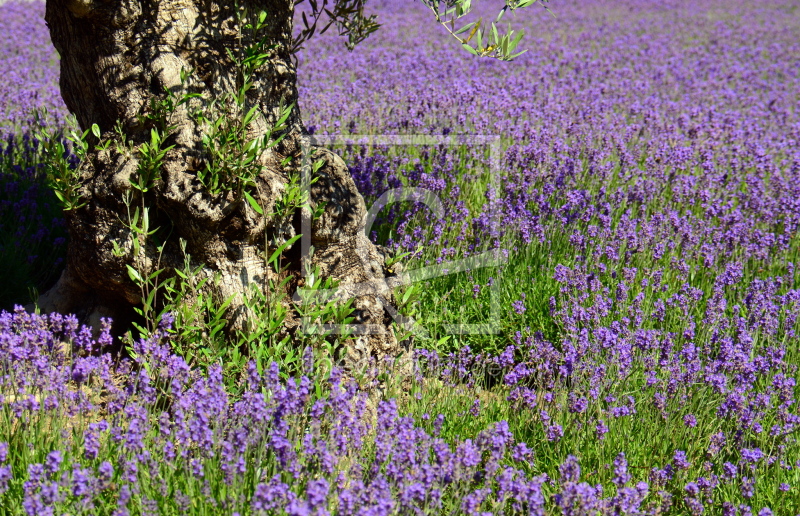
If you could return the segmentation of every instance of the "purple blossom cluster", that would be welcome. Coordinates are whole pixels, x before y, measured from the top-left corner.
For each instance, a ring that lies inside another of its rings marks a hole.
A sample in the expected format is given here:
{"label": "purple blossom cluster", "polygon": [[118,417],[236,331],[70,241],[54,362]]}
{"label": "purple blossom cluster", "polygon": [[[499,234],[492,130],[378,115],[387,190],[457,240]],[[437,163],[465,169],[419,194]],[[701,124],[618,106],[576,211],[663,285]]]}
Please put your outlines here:
{"label": "purple blossom cluster", "polygon": [[[795,288],[791,267],[787,274],[742,284],[742,264],[730,263],[714,281],[708,293],[674,281],[666,289],[656,288],[662,303],[654,302],[652,294],[646,307],[641,296],[619,296],[619,285],[642,277],[630,268],[614,279],[613,273],[558,266],[555,273],[561,296],[552,300],[553,316],[561,330],[559,340],[548,339],[539,331],[517,332],[513,343],[497,356],[473,353],[469,347],[443,357],[418,349],[420,374],[440,371],[441,378],[452,386],[477,384],[488,376],[499,377],[509,390],[506,399],[527,422],[526,439],[536,449],[558,450],[558,443],[594,442],[596,446],[623,441],[642,419],[669,429],[673,439],[692,444],[692,453],[677,448],[669,460],[655,466],[647,478],[652,493],[660,497],[663,510],[676,504],[696,515],[727,502],[725,491],[734,488],[746,502],[756,495],[756,475],[762,478],[794,478],[800,466],[800,454],[796,435],[800,425],[797,403],[797,317],[800,312],[800,290]],[[630,475],[624,454],[614,459],[612,483],[620,487]],[[739,292],[743,305],[727,306],[729,292]],[[683,501],[670,500],[677,488],[687,491]],[[649,454],[638,467],[653,466]],[[779,482],[767,482],[765,489],[775,489]],[[694,412],[703,406],[703,420]],[[795,489],[781,482],[781,490]]]}
{"label": "purple blossom cluster", "polygon": [[[0,388],[5,409],[0,417],[3,441],[0,445],[0,504],[23,507],[27,514],[106,511],[113,514],[182,512],[189,510],[192,496],[221,513],[382,515],[457,512],[461,514],[544,514],[551,503],[573,515],[589,509],[620,514],[641,514],[649,488],[645,481],[627,488],[631,481],[623,453],[614,462],[616,492],[582,482],[578,459],[569,456],[558,478],[529,472],[536,454],[513,436],[506,421],[500,421],[473,437],[451,443],[419,427],[413,418],[400,415],[395,399],[379,403],[375,425],[365,422],[366,395],[333,372],[322,395],[308,377],[281,379],[277,363],[260,373],[252,362],[241,380],[247,386],[235,400],[225,391],[219,366],[202,375],[169,350],[169,318],[164,319],[155,337],[134,343],[135,359],[113,362],[109,353],[98,353],[111,343],[108,320],[96,341],[87,327],[79,327],[74,317],[30,315],[18,308],[14,313],[0,312]],[[49,434],[43,425],[56,420],[71,422],[56,435]],[[21,425],[28,429],[22,433],[11,430]],[[31,440],[38,428],[40,441]]]}
{"label": "purple blossom cluster", "polygon": [[0,308],[10,310],[17,303],[26,303],[31,301],[29,289],[35,288],[41,293],[56,280],[61,269],[66,245],[66,230],[62,211],[54,194],[46,185],[42,177],[41,157],[36,140],[27,133],[18,138],[10,136],[4,141],[0,141]]}
{"label": "purple blossom cluster", "polygon": [[[568,434],[592,427],[597,441],[611,441],[645,410],[655,411],[666,426],[676,424],[708,444],[701,453],[676,452],[674,462],[653,467],[651,494],[663,491],[662,503],[694,514],[720,507],[744,513],[745,509],[723,499],[722,491],[733,488],[747,501],[755,495],[755,476],[740,473],[755,464],[793,476],[798,466],[796,388],[798,289],[796,269],[800,215],[800,120],[796,107],[800,98],[800,17],[788,2],[729,2],[655,3],[642,1],[559,3],[555,18],[545,14],[516,21],[527,28],[529,52],[512,63],[475,60],[448,43],[444,34],[423,30],[428,12],[382,5],[384,28],[356,54],[337,53],[321,46],[306,51],[300,75],[307,122],[315,132],[350,134],[502,135],[505,142],[500,178],[486,178],[487,158],[477,147],[424,147],[418,155],[393,155],[388,147],[344,149],[357,183],[368,200],[402,184],[425,188],[442,198],[448,216],[438,221],[421,205],[386,209],[383,220],[393,231],[372,236],[404,251],[416,251],[423,242],[439,261],[472,253],[479,242],[509,249],[533,244],[540,253],[569,257],[549,270],[556,287],[549,306],[557,335],[528,328],[498,357],[512,404],[529,410],[543,443],[576,442]],[[466,351],[449,356],[443,374],[469,378],[471,366],[486,374],[488,358]],[[520,316],[529,309],[523,292],[506,309]],[[482,181],[490,187],[477,204],[469,183]],[[714,421],[701,421],[693,407],[710,407]],[[707,472],[690,480],[678,473],[700,468]],[[770,458],[753,461],[753,448]]]}
{"label": "purple blossom cluster", "polygon": [[432,22],[425,8],[384,3],[378,11],[384,26],[355,53],[338,52],[334,36],[323,36],[302,55],[299,71],[301,105],[307,125],[316,133],[464,135],[501,135],[508,143],[501,161],[501,178],[494,177],[482,203],[475,203],[470,181],[488,182],[485,149],[451,147],[422,149],[422,156],[392,156],[379,146],[373,153],[355,145],[346,155],[360,190],[370,200],[389,188],[407,185],[429,189],[443,200],[448,216],[440,221],[422,207],[388,209],[384,219],[394,230],[390,244],[412,251],[422,242],[448,259],[454,246],[464,253],[474,242],[513,234],[525,242],[546,242],[565,234],[577,254],[602,256],[616,262],[643,255],[654,260],[673,255],[711,268],[721,265],[732,255],[765,263],[789,248],[800,223],[797,174],[800,169],[800,119],[796,108],[800,86],[800,22],[789,2],[775,1],[753,3],[708,1],[666,4],[646,1],[608,2],[560,2],[554,16],[535,12],[513,22],[527,31],[527,53],[510,63],[476,59],[449,42],[443,31],[421,30]]}
{"label": "purple blossom cluster", "polygon": [[67,110],[61,97],[58,84],[59,72],[57,53],[50,42],[49,31],[44,22],[44,2],[11,1],[0,4],[0,82],[0,137],[5,138],[11,133],[24,132],[34,124],[33,110],[44,108],[51,114],[51,122],[61,127],[65,121]]}

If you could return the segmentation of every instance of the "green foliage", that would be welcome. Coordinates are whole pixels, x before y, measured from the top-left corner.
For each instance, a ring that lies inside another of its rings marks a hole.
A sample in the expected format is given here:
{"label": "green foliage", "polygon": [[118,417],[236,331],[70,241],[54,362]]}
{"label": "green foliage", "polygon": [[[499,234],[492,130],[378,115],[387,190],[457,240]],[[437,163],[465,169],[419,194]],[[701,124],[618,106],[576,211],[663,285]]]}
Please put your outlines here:
{"label": "green foliage", "polygon": [[[228,55],[240,71],[238,89],[224,98],[211,101],[207,109],[207,113],[218,113],[208,121],[205,114],[197,112],[197,120],[209,122],[210,129],[202,138],[207,157],[205,168],[198,172],[198,178],[212,195],[233,190],[236,199],[241,199],[245,187],[253,184],[263,168],[258,161],[266,151],[278,145],[286,135],[287,123],[294,109],[294,104],[279,107],[280,114],[275,122],[262,134],[252,138],[248,137],[250,127],[257,118],[264,116],[257,105],[248,106],[247,93],[254,87],[254,76],[269,60],[277,47],[277,43],[270,43],[267,36],[263,34],[267,16],[265,12],[260,12],[255,23],[247,21],[247,11],[240,11],[239,27],[250,32],[252,44],[244,46],[239,56],[228,48]],[[187,77],[182,74],[182,81]]]}
{"label": "green foliage", "polygon": [[433,13],[437,22],[441,24],[450,34],[460,42],[465,50],[474,55],[482,57],[490,57],[507,61],[514,59],[526,51],[515,52],[524,34],[522,30],[514,31],[509,24],[506,34],[502,34],[496,27],[507,11],[511,12],[537,4],[544,6],[548,0],[506,0],[495,21],[491,22],[489,26],[485,26],[482,18],[464,25],[457,29],[457,22],[468,15],[472,9],[472,0],[451,0],[443,2],[439,0],[422,0],[423,4],[427,6]]}
{"label": "green foliage", "polygon": [[[66,142],[60,129],[49,133],[43,127],[47,126],[45,121],[47,114],[36,112],[35,116],[39,129],[36,135],[40,142],[42,159],[48,184],[62,205],[65,212],[77,209],[85,205],[80,191],[81,179],[79,164],[85,156],[88,150],[87,136],[91,130],[87,130],[82,133],[75,129],[75,123],[67,131]],[[78,163],[72,162],[70,159],[73,151],[78,159]],[[68,140],[72,145],[67,144]]]}
{"label": "green foliage", "polygon": [[[281,374],[285,377],[302,373],[300,350],[307,347],[326,350],[325,355],[332,356],[350,336],[348,325],[353,321],[351,301],[342,302],[329,295],[338,285],[331,278],[322,278],[317,270],[310,272],[303,286],[301,303],[293,307],[286,293],[293,277],[282,263],[282,254],[302,236],[297,235],[279,244],[266,242],[263,258],[275,274],[261,283],[251,283],[248,291],[221,299],[210,293],[218,290],[220,277],[210,273],[202,264],[192,267],[191,257],[186,251],[186,242],[181,239],[179,243],[184,256],[184,266],[165,279],[165,269],[159,267],[164,244],[157,245],[158,258],[155,263],[148,262],[144,251],[158,231],[150,226],[150,210],[146,207],[131,209],[131,195],[123,199],[128,207],[128,221],[125,225],[133,235],[129,244],[114,243],[114,255],[131,260],[126,266],[129,277],[141,290],[141,305],[135,309],[142,322],[133,324],[139,338],[147,338],[156,332],[160,320],[168,313],[174,318],[172,345],[174,352],[182,357],[193,367],[205,370],[214,365],[222,365],[229,392],[237,392],[240,387],[236,380],[244,371],[248,361],[254,360],[260,372],[274,360],[282,364]],[[296,185],[287,189],[288,199],[278,204],[290,212],[307,202]],[[291,309],[313,322],[292,335],[286,331],[287,318],[291,316]],[[242,327],[230,332],[226,329],[234,301],[246,316]],[[128,353],[135,357],[133,346],[134,335],[130,331],[125,339]],[[251,196],[247,198],[262,214],[262,209]],[[318,170],[320,161],[313,168]]]}
{"label": "green foliage", "polygon": [[140,145],[138,149],[139,158],[135,180],[131,179],[132,186],[143,194],[147,192],[152,188],[161,168],[162,162],[168,151],[172,149],[174,145],[163,147],[164,141],[164,135],[157,128],[152,128],[150,142],[145,142]]}
{"label": "green foliage", "polygon": [[[331,9],[328,8],[329,0],[309,0],[310,10],[308,16],[304,10],[302,16],[303,27],[293,42],[293,52],[299,50],[306,41],[314,35],[323,13],[327,15],[328,21],[319,32],[324,34],[333,24],[338,28],[340,36],[347,36],[347,41],[346,45],[349,50],[353,50],[356,45],[361,42],[380,27],[376,20],[376,15],[364,16],[364,8],[367,0],[333,0]],[[306,0],[300,0],[295,3],[296,6],[301,4]]]}
{"label": "green foliage", "polygon": [[[497,26],[507,11],[511,12],[538,4],[544,6],[549,0],[506,0],[495,21],[487,28],[482,27],[482,18],[456,29],[456,23],[472,11],[472,0],[421,0],[434,14],[436,20],[455,38],[460,42],[465,50],[476,56],[496,58],[502,60],[512,60],[526,51],[515,52],[523,36],[523,31],[512,30],[510,26],[505,34],[499,33]],[[310,10],[302,12],[302,28],[294,39],[292,51],[300,50],[303,44],[315,34],[324,13],[328,20],[319,32],[324,34],[333,24],[337,27],[340,35],[347,37],[346,47],[351,50],[380,27],[375,15],[364,15],[366,0],[309,0]],[[299,0],[296,5],[302,4],[305,0]],[[459,36],[469,31],[466,37]],[[474,46],[470,43],[474,39]]]}

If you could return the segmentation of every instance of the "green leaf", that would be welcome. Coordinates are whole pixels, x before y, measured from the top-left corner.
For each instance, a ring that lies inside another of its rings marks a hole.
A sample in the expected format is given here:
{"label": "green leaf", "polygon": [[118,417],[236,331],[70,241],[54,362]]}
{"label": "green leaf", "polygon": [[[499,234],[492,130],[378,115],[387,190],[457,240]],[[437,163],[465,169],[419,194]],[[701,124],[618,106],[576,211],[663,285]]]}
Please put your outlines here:
{"label": "green leaf", "polygon": [[264,213],[263,210],[258,203],[250,194],[250,193],[246,191],[247,190],[243,191],[244,195],[248,202],[255,211],[261,215],[265,214]]}
{"label": "green leaf", "polygon": [[474,55],[478,55],[478,53],[474,48],[467,44],[463,44],[464,49],[468,51],[470,53]]}
{"label": "green leaf", "polygon": [[273,252],[268,261],[268,263],[274,262],[277,257],[289,246],[298,240],[303,235],[299,234],[293,237],[284,243]]}
{"label": "green leaf", "polygon": [[276,126],[281,126],[284,124],[291,114],[294,108],[294,103],[291,104],[291,105],[284,109],[284,110],[280,119],[276,122]]}
{"label": "green leaf", "polygon": [[187,94],[182,96],[181,100],[178,102],[177,106],[179,106],[187,102],[193,98],[202,98],[202,94],[196,93],[190,93],[192,94]]}
{"label": "green leaf", "polygon": [[91,129],[92,133],[98,138],[100,138],[101,135],[99,126],[95,123],[93,125],[92,123]]}
{"label": "green leaf", "polygon": [[[236,296],[236,294],[233,294],[229,296],[217,310],[217,318],[221,318],[224,314],[224,313],[232,302],[233,300]],[[223,321],[224,325],[225,321]]]}
{"label": "green leaf", "polygon": [[496,22],[500,22],[508,7],[509,6],[504,6],[500,11],[496,20]]}
{"label": "green leaf", "polygon": [[517,46],[524,35],[524,31],[520,30],[513,38],[509,44],[508,49],[509,53],[514,51],[514,50]]}
{"label": "green leaf", "polygon": [[270,143],[269,148],[271,148],[275,146],[283,140],[287,135],[287,133],[285,133],[283,134],[275,140]]}
{"label": "green leaf", "polygon": [[458,35],[463,33],[473,27],[474,23],[468,23],[460,29],[457,31],[453,33],[456,35]]}
{"label": "green leaf", "polygon": [[226,47],[226,51],[229,57],[233,62],[238,64],[238,61],[236,57],[233,53],[231,49],[232,48]]}
{"label": "green leaf", "polygon": [[479,31],[482,19],[480,19],[476,22],[475,22],[473,27],[469,34],[465,40],[463,40],[463,43],[469,43],[471,39],[475,36],[476,33],[480,34]]}
{"label": "green leaf", "polygon": [[145,305],[149,308],[152,307],[155,296],[158,290],[154,289],[153,290],[149,292]]}
{"label": "green leaf", "polygon": [[130,265],[126,263],[126,267],[129,275],[132,281],[139,283],[143,283],[143,280],[138,271]]}
{"label": "green leaf", "polygon": [[251,108],[245,116],[242,123],[244,127],[248,126],[252,120],[258,108],[257,104]]}
{"label": "green leaf", "polygon": [[134,322],[132,322],[132,324],[136,330],[140,333],[141,336],[146,336],[149,332],[143,327]]}

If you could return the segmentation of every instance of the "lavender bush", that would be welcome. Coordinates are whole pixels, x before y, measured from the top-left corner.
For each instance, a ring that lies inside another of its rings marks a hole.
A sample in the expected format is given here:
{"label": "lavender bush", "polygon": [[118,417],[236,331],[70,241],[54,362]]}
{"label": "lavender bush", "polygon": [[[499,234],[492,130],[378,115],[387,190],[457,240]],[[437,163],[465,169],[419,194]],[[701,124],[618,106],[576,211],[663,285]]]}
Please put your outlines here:
{"label": "lavender bush", "polygon": [[4,2],[0,7],[0,73],[2,77],[0,84],[0,137],[25,131],[34,123],[33,110],[45,108],[52,114],[56,124],[63,124],[67,115],[67,111],[60,94],[58,83],[59,71],[57,53],[50,42],[48,30],[43,20],[44,10],[44,2],[23,2]]}
{"label": "lavender bush", "polygon": [[63,220],[55,196],[45,187],[40,165],[41,159],[37,145],[30,133],[35,126],[34,109],[48,109],[53,124],[63,126],[67,112],[59,93],[57,55],[50,42],[48,30],[43,21],[44,3],[9,2],[0,6],[0,146],[0,308],[12,310],[15,303],[30,303],[32,290],[42,292],[57,279],[65,249],[65,234]]}
{"label": "lavender bush", "polygon": [[27,133],[20,137],[8,136],[5,141],[0,142],[0,309],[12,310],[15,303],[28,303],[34,300],[37,292],[43,292],[53,284],[58,277],[65,253],[66,233],[63,215],[55,195],[45,184],[41,164],[41,156],[37,141]]}
{"label": "lavender bush", "polygon": [[[182,341],[204,329],[172,328],[169,316],[150,337],[132,342],[128,359],[101,352],[111,344],[107,331],[95,340],[69,316],[2,313],[0,335],[2,413],[0,422],[0,507],[12,514],[203,514],[800,514],[800,459],[797,373],[800,294],[797,276],[800,175],[800,10],[790,2],[667,2],[594,0],[553,4],[554,17],[545,12],[525,20],[528,52],[512,63],[476,60],[449,42],[418,5],[375,2],[384,27],[351,54],[327,35],[312,41],[300,57],[301,100],[310,132],[356,136],[352,145],[338,146],[368,204],[390,188],[412,186],[436,192],[447,214],[440,220],[419,203],[394,204],[382,210],[372,238],[401,254],[408,269],[497,249],[509,259],[503,266],[468,271],[427,281],[399,293],[405,313],[413,315],[428,331],[414,335],[416,375],[410,388],[386,377],[376,420],[364,419],[365,395],[305,354],[301,374],[290,376],[278,365],[194,367]],[[8,89],[7,126],[22,134],[30,107],[61,109],[51,97],[32,103],[23,91],[55,89],[54,51],[19,40],[4,55],[26,56],[13,64],[15,72],[48,79]],[[374,146],[364,134],[502,135],[501,177],[489,177],[489,151],[479,146]],[[0,6],[1,34],[23,34],[22,23],[40,31],[41,4]],[[494,322],[502,330],[496,335],[447,335],[444,323]],[[19,136],[2,170],[37,168]],[[488,321],[491,295],[500,297],[500,321]],[[50,250],[50,233],[35,241]],[[42,219],[26,235],[48,225]],[[45,270],[41,262],[24,275]]]}

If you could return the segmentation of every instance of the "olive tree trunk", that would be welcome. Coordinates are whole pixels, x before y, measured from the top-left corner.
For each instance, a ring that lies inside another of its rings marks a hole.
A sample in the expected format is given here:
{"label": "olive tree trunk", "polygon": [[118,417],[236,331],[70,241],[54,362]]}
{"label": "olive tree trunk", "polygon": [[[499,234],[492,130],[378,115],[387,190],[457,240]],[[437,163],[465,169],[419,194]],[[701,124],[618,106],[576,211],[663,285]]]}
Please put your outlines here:
{"label": "olive tree trunk", "polygon": [[[141,302],[141,288],[128,276],[127,264],[145,269],[144,273],[164,268],[161,280],[183,266],[184,256],[178,241],[183,238],[193,267],[204,264],[203,275],[218,275],[220,282],[205,284],[218,299],[235,298],[228,313],[229,328],[242,328],[249,312],[241,305],[241,295],[254,283],[264,290],[275,273],[265,263],[265,242],[268,251],[301,231],[299,210],[291,218],[272,216],[289,182],[287,156],[299,161],[304,130],[299,109],[294,109],[286,122],[282,143],[260,154],[255,163],[262,166],[253,186],[265,215],[260,214],[234,190],[211,193],[197,177],[211,159],[201,137],[209,131],[210,121],[197,116],[198,110],[227,110],[235,115],[257,106],[256,116],[246,129],[250,138],[266,133],[277,122],[283,107],[297,103],[296,71],[291,52],[293,0],[240,0],[238,11],[231,0],[47,0],[46,20],[61,61],[60,87],[64,101],[84,131],[97,124],[102,132],[101,141],[112,141],[105,150],[97,150],[98,139],[90,136],[88,154],[79,169],[79,191],[86,205],[65,213],[70,236],[66,269],[55,287],[39,298],[42,310],[78,314],[81,319],[96,325],[100,317],[110,316],[121,322],[130,320],[133,307]],[[315,249],[311,262],[319,267],[323,276],[335,278],[356,293],[354,322],[384,329],[348,340],[345,362],[355,367],[402,352],[375,290],[363,286],[384,281],[384,258],[363,233],[365,206],[343,161],[337,155],[320,149],[316,158],[325,160],[311,188],[311,210],[324,202],[324,210],[312,224],[311,241]],[[140,169],[142,156],[134,149],[150,141],[156,118],[152,102],[166,99],[165,88],[177,98],[193,92],[203,95],[178,106],[168,118],[170,129],[164,146],[174,145],[164,156],[150,190],[143,194],[130,185]],[[259,38],[267,37],[269,58],[254,72],[251,87],[239,112],[231,97],[242,84],[242,71],[237,62]],[[144,250],[138,262],[131,256],[137,236],[130,228],[125,196],[130,196],[131,208],[148,207],[151,228],[161,228],[155,238],[140,240]],[[260,10],[268,13],[263,30],[256,36],[241,26],[239,15],[245,8],[253,21]],[[301,257],[296,245],[284,253],[291,275],[300,277]]]}

